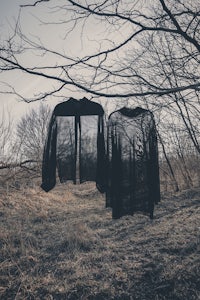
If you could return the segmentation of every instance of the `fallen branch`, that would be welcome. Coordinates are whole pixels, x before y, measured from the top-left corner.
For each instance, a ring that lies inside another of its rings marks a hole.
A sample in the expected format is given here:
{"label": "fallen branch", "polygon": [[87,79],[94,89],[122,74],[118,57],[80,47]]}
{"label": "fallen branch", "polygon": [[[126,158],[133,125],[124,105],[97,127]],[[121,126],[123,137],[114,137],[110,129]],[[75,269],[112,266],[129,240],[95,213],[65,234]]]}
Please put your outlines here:
{"label": "fallen branch", "polygon": [[10,169],[18,167],[25,167],[23,166],[29,163],[37,163],[40,161],[32,160],[25,160],[25,161],[14,163],[8,163],[0,162],[0,170],[5,169]]}

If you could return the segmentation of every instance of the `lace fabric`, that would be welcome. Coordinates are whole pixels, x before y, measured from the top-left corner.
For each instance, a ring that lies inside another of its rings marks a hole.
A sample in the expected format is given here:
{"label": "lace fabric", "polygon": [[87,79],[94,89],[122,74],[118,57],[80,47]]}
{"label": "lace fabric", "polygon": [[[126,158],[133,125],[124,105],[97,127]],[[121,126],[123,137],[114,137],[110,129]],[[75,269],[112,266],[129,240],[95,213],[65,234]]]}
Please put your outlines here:
{"label": "lace fabric", "polygon": [[52,190],[56,183],[56,168],[58,171],[58,175],[61,183],[71,180],[76,184],[77,182],[92,181],[96,181],[98,189],[102,192],[105,190],[105,164],[106,160],[105,153],[104,128],[104,123],[103,119],[104,111],[100,104],[90,101],[85,98],[78,100],[71,98],[68,101],[58,104],[55,108],[53,112],[49,126],[48,134],[46,144],[44,150],[42,172],[42,183],[41,187],[46,191]]}
{"label": "lace fabric", "polygon": [[158,156],[158,150],[155,124],[153,116],[150,111],[139,108],[133,109],[123,108],[114,112],[109,116],[108,129],[108,136],[107,147],[109,171],[108,180],[108,186],[106,194],[106,207],[112,207],[112,214],[113,218],[119,218],[124,215],[128,214],[132,214],[137,211],[140,211],[144,213],[149,213],[151,218],[153,218],[154,205],[160,201],[160,186],[159,179]]}

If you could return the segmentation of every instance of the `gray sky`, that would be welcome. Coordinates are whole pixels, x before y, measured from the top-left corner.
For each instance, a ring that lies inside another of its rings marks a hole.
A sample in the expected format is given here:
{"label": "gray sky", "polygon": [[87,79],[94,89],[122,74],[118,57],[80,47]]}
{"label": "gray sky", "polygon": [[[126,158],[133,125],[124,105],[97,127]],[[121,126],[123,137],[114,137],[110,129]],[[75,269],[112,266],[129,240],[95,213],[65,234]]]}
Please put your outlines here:
{"label": "gray sky", "polygon": [[[18,16],[19,10],[19,5],[22,4],[27,3],[27,0],[0,0],[0,27],[1,43],[6,41],[9,36],[11,35]],[[34,86],[38,84],[38,79],[35,79],[35,83],[34,81],[27,82],[23,82],[23,75],[18,72],[11,73],[5,72],[0,75],[0,91],[2,92],[8,90],[5,83],[14,84],[19,90],[19,92],[27,91],[27,93],[31,92]],[[16,96],[7,94],[0,93],[0,118],[1,116],[1,112],[8,109],[11,113],[16,119],[26,112],[30,107],[30,105],[24,103],[18,100]],[[27,21],[27,26],[31,25]],[[32,107],[36,104],[31,104]]]}
{"label": "gray sky", "polygon": [[[18,93],[26,97],[30,97],[36,93],[50,89],[50,83],[41,79],[38,77],[29,77],[21,72],[5,72],[0,74],[0,118],[2,111],[8,108],[11,113],[16,119],[18,118],[32,107],[36,107],[39,103],[34,103],[28,104],[18,100],[20,99],[15,95],[5,94],[1,92],[6,91],[9,89],[7,84],[13,85]],[[37,36],[39,32],[47,46],[56,50],[65,49],[64,30],[61,26],[45,26],[40,24],[38,17],[48,22],[48,17],[53,17],[48,14],[48,9],[44,4],[37,7],[24,8],[21,12],[21,26],[24,33],[33,40],[35,36]],[[0,0],[0,29],[1,43],[4,43],[12,33],[19,13],[19,4],[32,3],[34,2],[31,0]],[[71,35],[70,42],[67,43],[68,51],[76,52],[81,51],[81,44],[79,36]],[[28,62],[32,61],[34,65],[34,60],[41,60],[41,63],[44,63],[43,58],[27,56],[22,59]],[[63,99],[57,100],[51,99],[47,102],[53,106]],[[50,63],[47,58],[46,64]],[[70,94],[65,97],[71,96]],[[69,44],[71,48],[69,50]]]}
{"label": "gray sky", "polygon": [[[100,44],[97,42],[101,41],[101,46],[105,48],[105,43],[112,44],[112,39],[116,42],[129,32],[127,28],[118,29],[117,32],[106,31],[104,26],[98,21],[90,19],[90,23],[84,23],[84,31],[82,31],[83,23],[79,22],[76,28],[66,36],[66,32],[70,29],[71,24],[59,25],[47,25],[41,24],[40,20],[47,23],[55,20],[61,22],[70,18],[66,10],[57,9],[53,11],[49,9],[49,5],[55,6],[56,1],[50,1],[34,7],[26,7],[21,10],[20,20],[21,28],[24,34],[33,41],[38,42],[38,37],[40,34],[42,41],[47,48],[75,57],[79,57],[100,51]],[[8,107],[12,114],[16,118],[18,118],[32,107],[36,107],[38,103],[27,104],[19,100],[18,96],[2,93],[9,90],[7,84],[14,86],[17,93],[29,98],[33,97],[36,94],[49,91],[57,83],[37,77],[31,77],[18,71],[4,72],[0,74],[0,118],[2,109]],[[0,25],[1,42],[5,43],[12,32],[18,16],[20,4],[34,3],[34,0],[0,0]],[[23,60],[23,63],[32,64],[32,66],[51,65],[56,64],[55,57],[47,56],[47,58],[36,55],[29,50],[28,55],[21,55],[19,60]],[[53,107],[59,102],[63,101],[67,98],[72,96],[76,97],[89,96],[83,92],[77,91],[70,89],[63,91],[60,98],[53,98],[48,99],[48,103]],[[60,0],[60,3],[65,3],[65,0]]]}

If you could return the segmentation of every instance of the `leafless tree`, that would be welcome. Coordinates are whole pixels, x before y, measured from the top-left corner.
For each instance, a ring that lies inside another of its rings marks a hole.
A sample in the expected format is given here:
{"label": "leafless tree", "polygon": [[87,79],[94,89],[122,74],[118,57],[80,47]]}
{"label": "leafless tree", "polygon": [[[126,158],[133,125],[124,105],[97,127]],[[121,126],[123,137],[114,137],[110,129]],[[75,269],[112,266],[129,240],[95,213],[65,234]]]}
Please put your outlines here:
{"label": "leafless tree", "polygon": [[[170,150],[165,147],[165,137],[167,144],[170,139],[165,133],[164,120],[167,120],[168,132],[174,137],[170,140],[177,147],[175,152],[180,154],[180,140],[179,136],[180,131],[172,125],[180,123],[183,131],[189,139],[196,152],[200,153],[199,135],[200,103],[199,97],[200,83],[199,69],[200,55],[200,13],[198,0],[175,0],[128,0],[124,1],[116,0],[83,0],[35,0],[31,2],[21,6],[21,12],[17,21],[14,32],[7,41],[0,45],[0,71],[12,72],[19,71],[31,78],[38,77],[50,83],[49,89],[28,97],[19,93],[16,87],[10,87],[10,92],[17,94],[19,98],[27,102],[44,99],[52,96],[65,95],[75,91],[85,92],[94,97],[100,97],[100,101],[105,98],[110,99],[132,101],[146,106],[154,112],[157,119],[164,119],[158,125],[160,136],[160,140],[165,148],[161,147],[167,156],[171,165],[171,177],[173,175],[174,165]],[[46,28],[46,35],[41,35],[39,30],[37,36],[28,34],[23,26],[23,14],[28,10],[32,13],[40,24],[42,28]],[[59,32],[63,32],[62,47],[57,47],[56,43],[50,45],[48,41],[49,37],[48,30],[57,27]],[[82,44],[82,52],[68,50],[71,36],[78,33]],[[37,15],[42,7],[44,14],[41,18]],[[183,162],[179,154],[178,160]]]}
{"label": "leafless tree", "polygon": [[13,123],[10,115],[10,111],[6,110],[3,106],[2,112],[0,116],[0,168],[2,168],[6,166],[11,162],[12,156],[12,152],[11,150],[13,146]]}
{"label": "leafless tree", "polygon": [[32,178],[39,178],[41,175],[41,167],[44,144],[46,139],[47,131],[51,110],[49,106],[41,104],[37,109],[33,109],[23,117],[21,119],[16,125],[14,125],[8,112],[4,111],[1,116],[0,129],[0,185],[4,187],[7,186],[19,187],[27,181],[29,185]]}
{"label": "leafless tree", "polygon": [[[157,49],[152,43],[152,50],[149,50],[150,61],[154,64],[156,64],[156,62],[160,62],[160,66],[155,75],[155,79],[158,76],[163,77],[163,80],[172,87],[176,85],[178,87],[180,81],[190,81],[189,77],[194,79],[196,73],[196,79],[199,76],[198,63],[193,57],[189,57],[185,49],[187,48],[182,45],[182,54],[177,46],[176,40],[171,39],[167,36],[164,36],[160,41],[160,45]],[[198,153],[200,153],[200,148],[199,131],[200,129],[198,125],[200,120],[200,108],[199,95],[197,91],[179,91],[175,93],[169,94],[164,97],[164,104],[167,109],[173,110],[176,117],[178,121],[179,118],[182,124],[183,122],[186,131],[192,142]],[[159,103],[154,103],[158,106],[162,106],[161,100]]]}
{"label": "leafless tree", "polygon": [[[0,58],[1,62],[1,70],[6,70],[10,72],[17,70],[55,82],[54,88],[50,90],[35,96],[32,100],[41,99],[59,92],[73,86],[80,90],[99,96],[122,98],[141,96],[161,96],[173,93],[187,91],[194,91],[199,92],[200,80],[198,71],[200,46],[199,42],[200,16],[198,0],[190,0],[186,3],[182,0],[172,1],[159,0],[141,1],[133,0],[121,1],[117,0],[95,1],[78,1],[68,0],[64,1],[41,0],[21,6],[23,10],[32,8],[32,14],[40,7],[48,4],[51,9],[60,18],[51,22],[42,20],[42,24],[48,26],[65,26],[65,40],[67,44],[70,34],[81,28],[81,32],[84,52],[78,56],[69,55],[67,50],[58,50],[48,47],[45,38],[41,40],[40,36],[34,39],[24,34],[18,19],[14,35],[1,48]],[[95,42],[97,46],[93,48],[87,47],[88,39],[83,40],[88,27],[98,27],[101,22],[102,33]],[[24,55],[30,55],[31,51],[38,55],[54,58],[46,65],[34,65],[30,62],[26,64],[22,59]],[[122,63],[130,52],[134,53],[131,64],[129,58],[126,64]],[[167,60],[167,50],[169,44],[171,51],[171,58]],[[152,60],[152,49],[160,55]],[[166,46],[166,53],[161,55],[160,49]],[[168,77],[177,78],[169,83]],[[169,68],[172,61],[173,71]],[[162,72],[164,66],[166,73]]]}
{"label": "leafless tree", "polygon": [[49,120],[50,119],[51,111],[50,107],[44,104],[40,104],[39,108],[33,109],[24,116],[21,119],[17,125],[16,133],[18,146],[20,150],[20,162],[26,162],[26,166],[24,163],[23,167],[33,171],[41,173],[41,165],[43,153],[44,145],[46,139]]}
{"label": "leafless tree", "polygon": [[[180,190],[184,188],[190,188],[194,186],[198,186],[200,178],[199,175],[199,167],[200,157],[198,152],[185,128],[184,122],[181,122],[181,119],[176,119],[176,122],[169,118],[165,123],[159,124],[159,129],[158,135],[161,146],[160,157],[160,164],[162,184],[165,186],[165,189],[169,189]],[[160,126],[162,129],[161,131]]]}
{"label": "leafless tree", "polygon": [[0,115],[0,188],[5,186],[7,181],[8,180],[13,179],[15,176],[15,168],[18,164],[18,157],[19,151],[18,147],[16,143],[16,139],[13,120],[11,116],[11,111],[7,108],[3,107],[2,111]]}

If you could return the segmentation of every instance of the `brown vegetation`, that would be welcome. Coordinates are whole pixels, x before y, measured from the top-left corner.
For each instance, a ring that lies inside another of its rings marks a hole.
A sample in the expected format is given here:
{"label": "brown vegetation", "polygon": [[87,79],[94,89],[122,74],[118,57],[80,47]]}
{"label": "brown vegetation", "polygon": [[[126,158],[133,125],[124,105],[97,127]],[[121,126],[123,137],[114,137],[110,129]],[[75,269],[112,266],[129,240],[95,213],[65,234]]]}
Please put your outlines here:
{"label": "brown vegetation", "polygon": [[124,217],[118,220],[112,220],[110,210],[104,207],[104,196],[99,194],[92,183],[87,183],[79,186],[67,185],[57,186],[52,192],[46,193],[37,188],[6,192],[1,192],[0,199],[0,252],[0,299],[149,299],[199,299],[200,295],[199,257],[200,223],[200,210],[199,206],[200,190],[190,190],[175,195],[171,197],[163,196],[162,202],[156,207],[154,220],[152,221],[146,216],[139,214]]}

